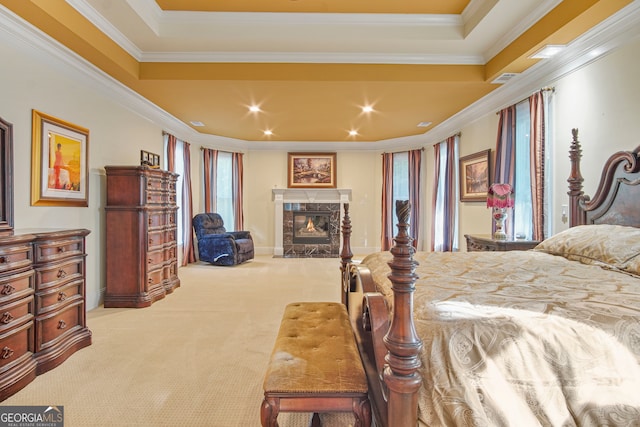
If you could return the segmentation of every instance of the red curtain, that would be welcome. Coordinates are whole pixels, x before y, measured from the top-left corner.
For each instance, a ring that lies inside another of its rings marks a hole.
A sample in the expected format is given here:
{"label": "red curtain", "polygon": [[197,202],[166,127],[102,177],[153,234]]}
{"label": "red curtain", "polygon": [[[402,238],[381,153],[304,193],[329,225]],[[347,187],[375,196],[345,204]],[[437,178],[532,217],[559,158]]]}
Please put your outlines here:
{"label": "red curtain", "polygon": [[206,148],[203,148],[203,176],[204,184],[203,188],[204,192],[204,208],[205,212],[216,212],[216,196],[215,198],[216,181],[215,166],[217,162],[218,151]]}
{"label": "red curtain", "polygon": [[531,127],[530,134],[530,158],[531,186],[533,218],[533,239],[540,241],[544,239],[544,179],[545,131],[544,98],[543,91],[539,91],[529,98]]}
{"label": "red curtain", "polygon": [[190,159],[190,143],[183,142],[184,171],[182,171],[183,176],[182,200],[182,218],[183,240],[183,247],[182,266],[185,266],[189,263],[193,263],[197,261],[195,254],[195,249],[194,245],[192,224],[193,210],[193,203],[191,177],[190,170],[191,170]]}
{"label": "red curtain", "polygon": [[[494,178],[492,182],[488,183],[489,187],[493,183],[505,183],[510,184],[514,189],[515,185],[515,137],[516,133],[515,128],[516,121],[515,118],[516,106],[512,105],[499,112],[499,117],[498,132],[496,146]],[[508,237],[513,238],[513,230],[512,221],[507,221],[505,230]],[[493,231],[495,231],[495,224],[492,224]]]}
{"label": "red curtain", "polygon": [[409,231],[413,239],[412,245],[417,249],[420,235],[421,208],[420,207],[421,185],[421,169],[422,149],[417,149],[408,151],[409,177],[409,198],[411,205],[410,220],[410,227]]}
{"label": "red curtain", "polygon": [[235,222],[234,225],[234,230],[244,230],[243,205],[243,153],[232,153],[232,188],[233,206]]}
{"label": "red curtain", "polygon": [[393,220],[394,216],[393,209],[393,153],[382,153],[382,174],[383,178],[382,187],[382,225],[381,248],[382,251],[387,251],[392,247],[394,234]]}

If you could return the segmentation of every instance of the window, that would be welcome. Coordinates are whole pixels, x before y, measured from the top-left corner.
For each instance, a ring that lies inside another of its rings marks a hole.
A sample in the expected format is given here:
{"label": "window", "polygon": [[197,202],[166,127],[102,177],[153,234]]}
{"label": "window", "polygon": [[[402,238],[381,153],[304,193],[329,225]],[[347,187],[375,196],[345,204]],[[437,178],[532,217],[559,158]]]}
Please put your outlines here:
{"label": "window", "polygon": [[458,228],[459,206],[457,202],[459,199],[459,183],[458,164],[459,154],[458,150],[459,142],[459,136],[455,136],[453,143],[453,156],[450,156],[446,141],[439,144],[438,169],[439,172],[436,178],[436,197],[433,222],[433,251],[458,251]]}
{"label": "window", "polygon": [[[176,203],[178,207],[176,214],[177,218],[182,218],[183,212],[183,177],[185,174],[184,149],[184,142],[178,139],[176,145],[175,156],[174,160],[175,172],[179,174],[176,184]],[[177,244],[181,246],[184,242],[184,238],[183,221],[177,221]],[[164,141],[164,152],[167,153],[167,148],[168,136],[165,134]],[[167,159],[165,155],[165,169],[168,170]]]}
{"label": "window", "polygon": [[393,153],[393,200],[392,204],[394,211],[393,210],[394,230],[395,230],[394,235],[398,235],[397,220],[396,222],[395,211],[396,201],[401,200],[409,200],[409,159],[408,152]]}
{"label": "window", "polygon": [[217,158],[217,164],[215,169],[216,177],[216,187],[215,191],[216,199],[216,212],[221,215],[224,222],[225,228],[229,231],[233,231],[235,222],[233,202],[232,161],[232,153],[219,151]]}
{"label": "window", "polygon": [[530,159],[530,130],[531,122],[530,118],[529,101],[526,100],[516,104],[516,111],[515,160],[514,199],[515,203],[513,211],[513,223],[514,237],[522,239],[531,239],[533,234],[533,222],[531,180]]}

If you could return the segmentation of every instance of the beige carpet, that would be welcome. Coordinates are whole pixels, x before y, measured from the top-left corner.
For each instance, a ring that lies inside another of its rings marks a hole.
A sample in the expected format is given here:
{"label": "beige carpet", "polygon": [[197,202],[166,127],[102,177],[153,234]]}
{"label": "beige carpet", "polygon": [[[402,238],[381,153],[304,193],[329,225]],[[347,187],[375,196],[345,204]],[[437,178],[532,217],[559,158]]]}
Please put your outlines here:
{"label": "beige carpet", "polygon": [[[232,268],[198,264],[180,269],[181,287],[167,297],[144,309],[106,309],[101,307],[87,313],[87,323],[93,334],[93,344],[77,352],[59,367],[42,375],[18,393],[4,401],[1,405],[63,405],[65,413],[65,427],[120,426],[188,426],[241,427],[260,426],[259,410],[263,394],[262,385],[263,377],[285,305],[295,301],[340,301],[340,259],[288,259],[259,256],[254,260]],[[326,414],[322,418],[325,427],[351,426],[354,418],[347,413]],[[279,414],[280,427],[306,426],[310,418],[309,414]]]}

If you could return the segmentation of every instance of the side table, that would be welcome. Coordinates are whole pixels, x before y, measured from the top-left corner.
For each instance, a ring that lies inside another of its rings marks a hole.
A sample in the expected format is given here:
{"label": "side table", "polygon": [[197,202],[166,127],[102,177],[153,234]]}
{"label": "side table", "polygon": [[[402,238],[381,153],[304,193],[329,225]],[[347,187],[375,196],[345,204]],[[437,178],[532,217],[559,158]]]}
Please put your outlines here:
{"label": "side table", "polygon": [[534,248],[540,242],[533,240],[495,240],[489,235],[470,235],[466,234],[465,237],[467,245],[467,251],[500,251],[523,250],[528,250]]}

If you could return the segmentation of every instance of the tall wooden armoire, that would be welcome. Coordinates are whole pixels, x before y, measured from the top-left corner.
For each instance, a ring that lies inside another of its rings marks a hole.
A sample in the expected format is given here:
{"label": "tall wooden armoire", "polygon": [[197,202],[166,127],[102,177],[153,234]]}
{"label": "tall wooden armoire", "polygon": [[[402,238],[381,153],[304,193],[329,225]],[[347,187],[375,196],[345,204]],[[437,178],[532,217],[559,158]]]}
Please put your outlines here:
{"label": "tall wooden armoire", "polygon": [[107,186],[106,215],[106,290],[104,300],[104,307],[133,307],[138,308],[150,306],[153,302],[162,298],[179,286],[177,258],[177,222],[176,185],[178,174],[144,166],[106,166]]}

